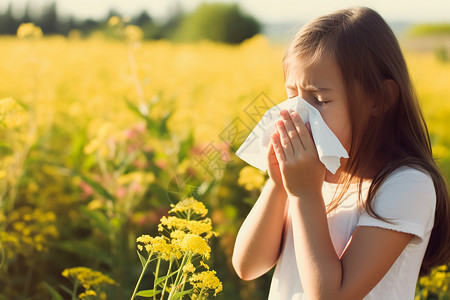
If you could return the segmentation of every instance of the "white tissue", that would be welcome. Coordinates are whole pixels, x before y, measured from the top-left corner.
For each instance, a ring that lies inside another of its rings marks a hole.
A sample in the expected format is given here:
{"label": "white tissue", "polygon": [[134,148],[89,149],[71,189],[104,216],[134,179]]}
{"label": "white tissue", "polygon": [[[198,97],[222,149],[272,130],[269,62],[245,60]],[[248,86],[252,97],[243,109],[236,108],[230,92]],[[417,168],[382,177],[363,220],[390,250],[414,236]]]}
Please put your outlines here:
{"label": "white tissue", "polygon": [[348,158],[348,153],[334,134],[325,123],[317,109],[300,97],[296,97],[285,101],[275,106],[268,110],[244,142],[236,152],[236,155],[251,165],[263,171],[267,170],[267,158],[268,146],[271,134],[275,132],[275,124],[277,120],[281,119],[280,112],[284,109],[291,111],[296,111],[301,117],[304,123],[310,122],[311,131],[320,160],[331,173],[335,174],[340,165],[340,157]]}

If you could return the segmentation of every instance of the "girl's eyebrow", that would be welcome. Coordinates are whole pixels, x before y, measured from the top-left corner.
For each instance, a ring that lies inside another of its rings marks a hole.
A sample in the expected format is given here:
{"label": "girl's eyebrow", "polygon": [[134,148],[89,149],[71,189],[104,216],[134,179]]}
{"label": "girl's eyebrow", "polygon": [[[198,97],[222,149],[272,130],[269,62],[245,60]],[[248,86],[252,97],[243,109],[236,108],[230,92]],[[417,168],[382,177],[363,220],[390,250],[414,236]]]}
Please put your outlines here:
{"label": "girl's eyebrow", "polygon": [[[310,85],[305,86],[303,89],[307,91],[318,92],[325,92],[333,90],[330,88],[322,87],[318,87],[308,84]],[[286,89],[295,90],[297,89],[297,87],[293,85],[286,84],[285,87]]]}

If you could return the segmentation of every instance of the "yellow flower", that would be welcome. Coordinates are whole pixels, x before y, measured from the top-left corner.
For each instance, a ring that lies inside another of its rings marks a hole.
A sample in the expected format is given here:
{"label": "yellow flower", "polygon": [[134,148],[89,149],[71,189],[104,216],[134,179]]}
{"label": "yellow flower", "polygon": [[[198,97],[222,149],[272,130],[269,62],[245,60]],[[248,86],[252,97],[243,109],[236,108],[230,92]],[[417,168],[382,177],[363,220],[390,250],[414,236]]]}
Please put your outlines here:
{"label": "yellow flower", "polygon": [[211,249],[210,248],[205,239],[197,235],[193,234],[186,234],[181,242],[180,243],[179,247],[180,245],[181,250],[186,252],[190,251],[196,254],[202,255],[203,256],[207,258],[205,259],[209,259]]}
{"label": "yellow flower", "polygon": [[186,198],[175,205],[171,205],[172,209],[168,212],[170,213],[174,213],[179,212],[184,213],[188,211],[191,211],[200,216],[205,216],[208,212],[208,211],[203,203],[195,200],[193,197],[188,197],[190,198]]}
{"label": "yellow flower", "polygon": [[18,126],[23,123],[25,116],[25,111],[23,107],[12,98],[10,97],[0,100],[0,124],[3,124],[7,128],[13,128]]}
{"label": "yellow flower", "polygon": [[154,238],[148,235],[143,235],[137,238],[137,242],[145,244],[143,246],[138,244],[138,248],[141,252],[145,248],[148,253],[157,253],[162,259],[167,260],[173,257],[177,258],[181,257],[181,253],[178,248],[176,244],[168,243],[166,238],[162,236],[154,237]]}
{"label": "yellow flower", "polygon": [[222,291],[223,287],[221,282],[220,281],[216,276],[216,272],[214,271],[204,271],[198,274],[193,274],[189,280],[195,289],[199,290],[206,289],[210,289],[215,291],[214,295],[215,297],[218,293]]}
{"label": "yellow flower", "polygon": [[243,167],[239,174],[238,183],[239,185],[244,186],[245,189],[250,191],[256,189],[260,189],[261,187],[264,183],[265,177],[264,179],[264,175],[262,172],[255,168],[250,166]]}
{"label": "yellow flower", "polygon": [[182,240],[184,237],[186,233],[183,231],[179,230],[175,230],[170,233],[170,237],[173,239],[178,240]]}
{"label": "yellow flower", "polygon": [[90,296],[96,297],[97,295],[97,293],[93,290],[87,290],[83,293],[82,293],[79,295],[80,299],[84,299],[89,297]]}
{"label": "yellow flower", "polygon": [[194,265],[190,262],[186,264],[183,268],[183,272],[190,273],[194,273],[196,269],[195,269]]}
{"label": "yellow flower", "polygon": [[200,263],[201,267],[202,266],[207,270],[208,270],[211,268],[201,260]]}
{"label": "yellow flower", "polygon": [[155,177],[153,173],[135,171],[137,172],[133,172],[127,173],[121,176],[117,179],[117,183],[120,185],[127,185],[131,183],[137,183],[141,185],[145,185],[154,182],[155,178]]}
{"label": "yellow flower", "polygon": [[132,42],[136,42],[142,40],[143,36],[143,32],[138,26],[132,25],[127,25],[125,28],[125,35],[128,41]]}
{"label": "yellow flower", "polygon": [[43,35],[41,28],[37,26],[33,23],[23,23],[18,27],[17,32],[17,37],[22,39],[29,38],[41,38]]}
{"label": "yellow flower", "polygon": [[139,237],[136,240],[136,242],[138,242],[146,244],[152,243],[150,242],[154,239],[151,236],[147,235],[143,235]]}
{"label": "yellow flower", "polygon": [[112,285],[116,284],[114,280],[100,272],[84,267],[74,267],[76,268],[71,268],[63,270],[62,275],[67,278],[71,278],[78,281],[86,290],[78,296],[82,299],[84,299],[90,296],[98,296],[95,290],[99,290],[102,286],[107,285]]}
{"label": "yellow flower", "polygon": [[120,17],[116,16],[112,16],[108,21],[108,25],[113,27],[114,26],[115,26],[121,23],[121,21]]}
{"label": "yellow flower", "polygon": [[185,230],[192,234],[196,235],[200,235],[205,234],[205,238],[208,239],[214,235],[217,236],[216,232],[212,231],[212,224],[211,219],[207,218],[198,221],[196,220],[187,220],[179,218],[172,216],[167,217],[163,216],[160,221],[160,223],[158,226],[159,231],[163,231],[165,225],[170,231],[171,229],[183,231]]}

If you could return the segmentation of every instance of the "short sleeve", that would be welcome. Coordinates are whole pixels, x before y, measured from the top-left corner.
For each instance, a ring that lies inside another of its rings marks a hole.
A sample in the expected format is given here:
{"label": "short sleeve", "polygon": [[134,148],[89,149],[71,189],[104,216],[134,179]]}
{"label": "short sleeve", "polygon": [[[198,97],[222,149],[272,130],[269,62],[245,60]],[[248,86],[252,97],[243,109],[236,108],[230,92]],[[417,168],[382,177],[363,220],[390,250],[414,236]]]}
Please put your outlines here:
{"label": "short sleeve", "polygon": [[436,202],[436,195],[433,182],[431,178],[427,173],[408,167],[402,167],[392,173],[382,184],[374,197],[372,206],[375,212],[380,216],[387,219],[388,222],[373,217],[364,211],[360,217],[357,226],[368,226],[379,227],[412,234],[423,240],[425,236],[429,234],[433,226]]}

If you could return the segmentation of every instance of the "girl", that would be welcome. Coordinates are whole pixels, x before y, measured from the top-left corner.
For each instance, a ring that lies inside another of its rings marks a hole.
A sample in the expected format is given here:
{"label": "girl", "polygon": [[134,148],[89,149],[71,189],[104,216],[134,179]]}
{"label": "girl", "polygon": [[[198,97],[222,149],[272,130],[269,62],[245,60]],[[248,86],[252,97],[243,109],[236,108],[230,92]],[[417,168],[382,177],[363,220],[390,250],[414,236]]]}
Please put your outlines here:
{"label": "girl", "polygon": [[289,45],[283,62],[287,93],[290,98],[300,96],[318,109],[324,120],[349,153],[349,159],[341,160],[341,166],[335,175],[329,173],[319,161],[313,139],[298,114],[283,110],[272,137],[267,158],[269,178],[259,198],[244,222],[238,234],[233,255],[233,265],[238,275],[245,280],[257,278],[268,271],[276,264],[268,299],[413,299],[418,275],[427,274],[433,266],[449,263],[450,251],[449,197],[445,183],[433,159],[429,137],[398,42],[385,21],[373,10],[366,8],[356,8],[336,12],[318,19],[304,26]]}

